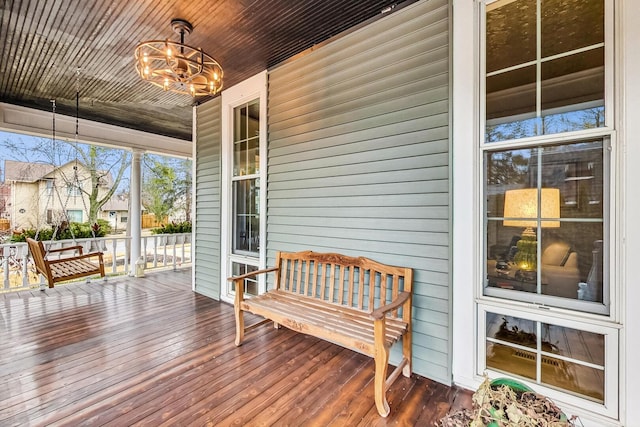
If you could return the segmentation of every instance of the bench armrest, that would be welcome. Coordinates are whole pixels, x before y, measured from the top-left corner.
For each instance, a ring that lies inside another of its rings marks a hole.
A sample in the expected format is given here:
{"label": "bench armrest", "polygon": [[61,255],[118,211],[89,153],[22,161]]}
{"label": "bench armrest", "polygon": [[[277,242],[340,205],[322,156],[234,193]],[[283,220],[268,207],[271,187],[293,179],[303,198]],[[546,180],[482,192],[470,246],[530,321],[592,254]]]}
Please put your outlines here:
{"label": "bench armrest", "polygon": [[265,274],[271,272],[279,270],[279,267],[270,267],[272,268],[263,269],[250,272],[242,275],[230,277],[226,280],[235,282],[236,284],[235,294],[236,294],[235,298],[236,304],[244,300],[244,295],[243,297],[244,289],[242,283],[244,279],[254,277],[261,274]]}
{"label": "bench armrest", "polygon": [[230,281],[244,280],[244,279],[258,275],[278,270],[280,268],[276,267],[272,267],[266,269],[258,270],[243,274],[243,275],[229,277],[227,280]]}
{"label": "bench armrest", "polygon": [[409,292],[401,292],[396,299],[385,305],[378,308],[370,313],[370,317],[375,320],[383,319],[388,312],[395,310],[407,302],[411,295]]}

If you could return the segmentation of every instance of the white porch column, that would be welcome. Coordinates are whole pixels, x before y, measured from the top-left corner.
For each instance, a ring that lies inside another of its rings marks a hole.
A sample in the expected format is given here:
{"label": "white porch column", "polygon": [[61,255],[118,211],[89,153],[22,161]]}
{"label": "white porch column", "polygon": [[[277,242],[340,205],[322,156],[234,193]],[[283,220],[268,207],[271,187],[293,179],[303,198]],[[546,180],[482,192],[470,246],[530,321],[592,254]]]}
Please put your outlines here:
{"label": "white porch column", "polygon": [[135,263],[141,255],[141,207],[141,158],[144,150],[132,149],[132,156],[130,178],[130,208],[129,217],[131,237],[131,246],[129,270],[130,277],[135,275]]}

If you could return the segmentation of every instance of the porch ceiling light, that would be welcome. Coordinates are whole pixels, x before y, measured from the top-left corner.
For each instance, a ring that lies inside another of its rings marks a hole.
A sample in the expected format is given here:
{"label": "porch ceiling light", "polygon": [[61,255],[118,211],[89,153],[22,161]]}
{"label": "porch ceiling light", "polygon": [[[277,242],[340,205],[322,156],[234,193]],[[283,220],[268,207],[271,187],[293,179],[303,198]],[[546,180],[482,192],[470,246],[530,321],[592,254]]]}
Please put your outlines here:
{"label": "porch ceiling light", "polygon": [[170,26],[174,32],[180,35],[180,42],[165,40],[153,40],[141,42],[135,49],[135,66],[140,77],[166,90],[190,95],[196,97],[216,94],[221,90],[223,83],[223,70],[219,63],[200,48],[195,48],[184,44],[184,34],[190,34],[194,27],[188,22],[181,19],[173,19]]}

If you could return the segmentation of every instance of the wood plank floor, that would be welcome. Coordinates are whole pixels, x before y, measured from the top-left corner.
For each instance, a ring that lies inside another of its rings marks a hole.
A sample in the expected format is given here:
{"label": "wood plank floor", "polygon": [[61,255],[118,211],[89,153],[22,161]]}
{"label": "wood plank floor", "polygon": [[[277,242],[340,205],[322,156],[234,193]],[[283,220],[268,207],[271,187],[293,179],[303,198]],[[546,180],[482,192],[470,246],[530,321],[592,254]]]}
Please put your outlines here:
{"label": "wood plank floor", "polygon": [[183,426],[224,426],[231,425],[264,426],[431,426],[450,410],[471,406],[470,392],[445,386],[415,375],[410,378],[401,377],[387,393],[392,413],[385,419],[378,417],[373,400],[373,360],[332,344],[285,329],[275,330],[272,326],[264,325],[249,333],[241,348],[234,345],[233,307],[191,292],[191,270],[148,273],[144,279],[120,277],[80,284],[60,285],[51,289],[0,295],[0,426],[97,426],[160,425]]}

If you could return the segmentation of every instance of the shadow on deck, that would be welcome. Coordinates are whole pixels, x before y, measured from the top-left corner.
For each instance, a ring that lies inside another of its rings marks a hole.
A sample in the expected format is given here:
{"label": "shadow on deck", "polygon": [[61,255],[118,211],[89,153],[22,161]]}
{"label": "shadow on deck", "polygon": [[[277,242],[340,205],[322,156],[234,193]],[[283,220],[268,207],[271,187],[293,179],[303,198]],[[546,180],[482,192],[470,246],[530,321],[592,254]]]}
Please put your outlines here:
{"label": "shadow on deck", "polygon": [[183,425],[369,426],[376,425],[432,426],[449,411],[470,406],[471,393],[457,388],[451,388],[415,375],[397,380],[387,394],[392,412],[387,419],[378,417],[373,400],[373,359],[335,345],[285,329],[276,330],[267,324],[249,333],[241,347],[235,347],[233,307],[191,292],[191,269],[150,273],[144,278],[117,277],[84,284],[61,285],[43,292],[36,290],[0,295],[0,425]]}

